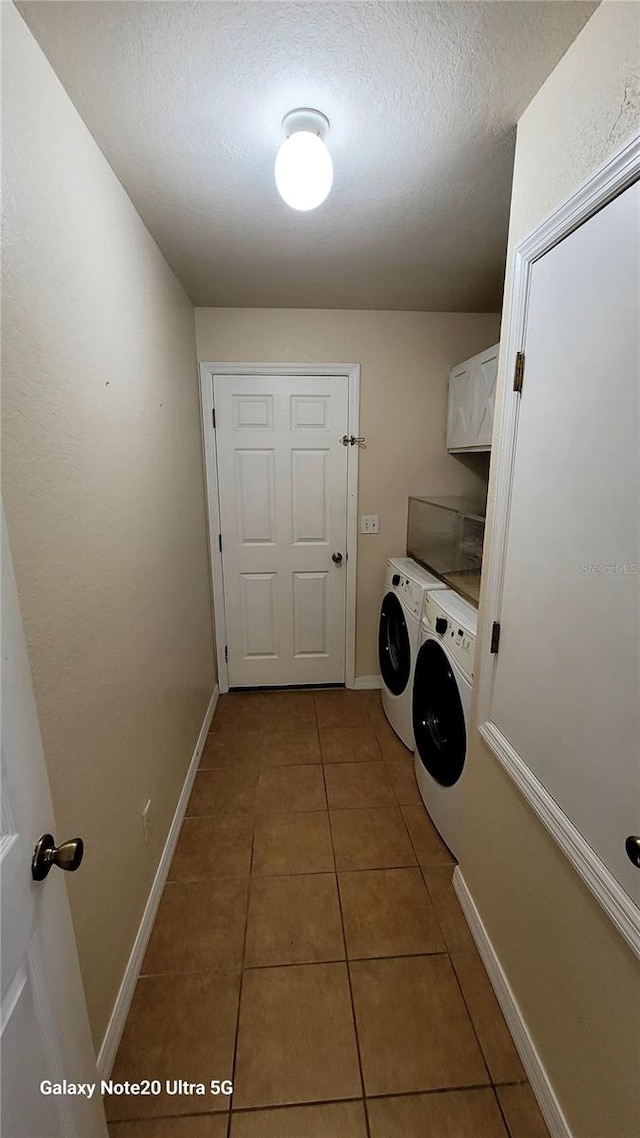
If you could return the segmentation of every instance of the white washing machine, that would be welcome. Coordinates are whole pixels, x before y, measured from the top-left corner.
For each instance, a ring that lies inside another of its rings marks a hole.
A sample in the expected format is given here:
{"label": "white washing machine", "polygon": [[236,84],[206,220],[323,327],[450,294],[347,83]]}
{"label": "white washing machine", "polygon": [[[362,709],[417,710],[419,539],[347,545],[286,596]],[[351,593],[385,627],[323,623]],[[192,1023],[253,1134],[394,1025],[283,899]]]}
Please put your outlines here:
{"label": "white washing machine", "polygon": [[460,846],[462,819],[462,800],[469,729],[477,623],[477,610],[452,590],[440,590],[425,597],[418,655],[415,668],[413,695],[413,726],[415,741],[415,773],[420,793],[434,824],[453,854],[457,857]]}
{"label": "white washing machine", "polygon": [[446,590],[446,585],[410,558],[401,557],[392,559],[387,564],[379,624],[378,646],[379,668],[383,682],[382,693],[382,705],[388,721],[403,743],[412,751],[415,747],[412,724],[412,696],[414,668],[419,646],[421,614],[427,589]]}

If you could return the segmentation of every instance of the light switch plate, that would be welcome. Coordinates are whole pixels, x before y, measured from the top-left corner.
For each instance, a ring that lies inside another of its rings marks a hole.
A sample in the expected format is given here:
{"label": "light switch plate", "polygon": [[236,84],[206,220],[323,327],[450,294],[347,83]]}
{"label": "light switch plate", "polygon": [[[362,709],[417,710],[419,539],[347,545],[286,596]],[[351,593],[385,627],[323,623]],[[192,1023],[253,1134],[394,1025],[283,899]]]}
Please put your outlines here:
{"label": "light switch plate", "polygon": [[363,515],[361,518],[361,523],[360,530],[361,534],[375,534],[379,533],[379,515]]}

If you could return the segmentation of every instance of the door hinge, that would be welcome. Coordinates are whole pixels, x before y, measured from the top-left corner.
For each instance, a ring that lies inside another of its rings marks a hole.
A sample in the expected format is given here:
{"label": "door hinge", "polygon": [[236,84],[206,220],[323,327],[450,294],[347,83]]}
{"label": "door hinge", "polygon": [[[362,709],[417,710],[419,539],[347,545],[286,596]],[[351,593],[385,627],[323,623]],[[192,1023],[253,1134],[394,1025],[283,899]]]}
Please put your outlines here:
{"label": "door hinge", "polygon": [[222,535],[220,534],[218,535],[219,551],[222,552]]}
{"label": "door hinge", "polygon": [[492,627],[490,649],[491,654],[495,654],[498,652],[501,627],[499,622],[494,621]]}
{"label": "door hinge", "polygon": [[228,662],[228,647],[229,646],[225,645],[225,662]]}
{"label": "door hinge", "polygon": [[215,431],[216,427],[216,415],[215,408],[212,408],[212,418],[213,428]]}
{"label": "door hinge", "polygon": [[513,390],[518,393],[522,393],[525,360],[525,356],[524,352],[516,352],[516,358],[514,372]]}

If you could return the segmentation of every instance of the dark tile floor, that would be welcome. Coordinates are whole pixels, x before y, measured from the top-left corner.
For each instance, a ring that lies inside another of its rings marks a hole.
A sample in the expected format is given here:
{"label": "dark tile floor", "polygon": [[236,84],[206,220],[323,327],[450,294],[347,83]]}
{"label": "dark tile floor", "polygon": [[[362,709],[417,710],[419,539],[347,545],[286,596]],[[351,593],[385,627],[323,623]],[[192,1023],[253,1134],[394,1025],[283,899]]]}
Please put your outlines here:
{"label": "dark tile floor", "polygon": [[549,1138],[452,887],[453,859],[435,831],[417,793],[411,756],[387,725],[377,692],[330,691],[227,694],[218,704],[113,1071],[114,1080],[233,1080],[233,1095],[213,1098],[185,1094],[114,1098],[106,1104],[113,1138]]}

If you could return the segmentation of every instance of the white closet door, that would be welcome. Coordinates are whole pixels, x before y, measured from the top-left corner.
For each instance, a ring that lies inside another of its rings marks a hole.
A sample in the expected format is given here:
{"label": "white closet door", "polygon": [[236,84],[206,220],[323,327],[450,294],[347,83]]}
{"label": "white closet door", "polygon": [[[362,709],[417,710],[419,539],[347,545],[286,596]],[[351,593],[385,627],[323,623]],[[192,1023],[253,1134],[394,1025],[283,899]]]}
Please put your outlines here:
{"label": "white closet door", "polygon": [[639,343],[638,339],[640,191],[637,182],[532,265],[526,334],[524,383],[519,413],[501,614],[501,635],[496,665],[490,718],[629,896],[640,901],[640,873],[625,854],[625,838],[640,833],[639,673],[639,448],[638,443]]}
{"label": "white closet door", "polygon": [[348,428],[348,382],[346,376],[219,376],[214,377],[214,391],[229,678],[230,687],[343,683],[345,679],[346,526],[347,522],[347,449],[340,440]]}

